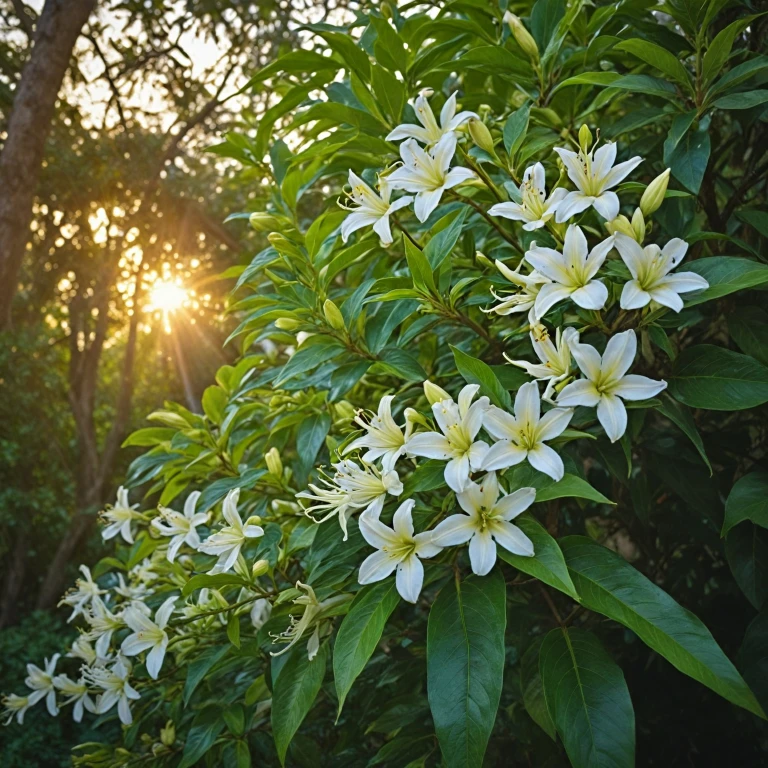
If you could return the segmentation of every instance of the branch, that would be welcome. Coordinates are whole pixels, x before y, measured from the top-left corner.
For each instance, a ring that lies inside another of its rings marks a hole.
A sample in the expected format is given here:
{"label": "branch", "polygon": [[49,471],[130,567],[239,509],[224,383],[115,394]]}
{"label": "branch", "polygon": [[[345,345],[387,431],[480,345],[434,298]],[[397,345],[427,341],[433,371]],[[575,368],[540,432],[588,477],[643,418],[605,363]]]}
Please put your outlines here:
{"label": "branch", "polygon": [[27,12],[33,10],[25,5],[23,0],[12,0],[12,4],[21,25],[23,29],[30,41],[34,38],[35,27],[33,17]]}
{"label": "branch", "polygon": [[121,125],[126,133],[128,133],[128,127],[125,115],[122,106],[120,93],[116,83],[110,73],[110,66],[103,51],[100,46],[94,34],[89,31],[86,36],[93,46],[98,56],[104,65],[104,76],[108,83],[112,92]]}

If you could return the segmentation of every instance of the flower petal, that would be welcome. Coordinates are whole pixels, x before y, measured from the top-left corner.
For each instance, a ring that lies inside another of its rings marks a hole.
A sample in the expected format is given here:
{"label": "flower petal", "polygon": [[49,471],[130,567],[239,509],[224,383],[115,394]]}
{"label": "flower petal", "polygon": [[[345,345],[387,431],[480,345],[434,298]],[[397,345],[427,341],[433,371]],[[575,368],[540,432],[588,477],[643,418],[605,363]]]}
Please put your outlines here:
{"label": "flower petal", "polygon": [[453,546],[462,544],[469,540],[476,530],[477,520],[465,514],[455,514],[438,524],[432,532],[432,538],[435,543],[442,547]]}
{"label": "flower petal", "polygon": [[641,375],[633,374],[628,374],[622,378],[618,384],[613,390],[613,394],[630,401],[650,399],[665,389],[668,384],[664,381],[657,381]]}
{"label": "flower petal", "polygon": [[620,301],[620,307],[626,310],[639,309],[647,305],[651,300],[651,295],[641,288],[637,280],[633,279],[625,284],[622,290]]}
{"label": "flower petal", "polygon": [[592,280],[591,282],[571,293],[571,299],[579,306],[585,309],[594,310],[598,310],[603,308],[608,297],[608,289],[600,280]]}
{"label": "flower petal", "polygon": [[531,487],[525,487],[515,491],[512,493],[501,498],[493,507],[493,516],[507,521],[512,520],[530,507],[534,503],[536,495],[536,489]]}
{"label": "flower petal", "polygon": [[597,408],[597,415],[599,420],[611,442],[615,442],[622,437],[626,430],[627,424],[627,416],[626,409],[621,399],[615,395],[605,394],[601,398]]}
{"label": "flower petal", "polygon": [[423,565],[419,559],[415,554],[412,554],[397,565],[396,586],[399,593],[404,600],[411,603],[416,603],[423,585],[424,571]]}
{"label": "flower petal", "polygon": [[492,527],[492,534],[496,541],[505,549],[514,554],[531,558],[534,554],[534,546],[532,542],[526,534],[516,526],[511,523],[503,521],[495,521]]}
{"label": "flower petal", "polygon": [[358,582],[363,585],[373,583],[384,579],[391,575],[397,566],[398,562],[397,558],[393,557],[387,552],[377,551],[366,558],[360,566],[359,571]]}
{"label": "flower petal", "polygon": [[469,481],[470,467],[470,462],[467,454],[462,454],[461,456],[451,459],[446,465],[444,473],[444,477],[446,482],[451,489],[457,493],[463,491]]}
{"label": "flower petal", "polygon": [[595,407],[599,402],[601,396],[597,391],[593,382],[589,379],[581,379],[568,384],[559,394],[556,401],[558,406],[574,407],[578,406]]}
{"label": "flower petal", "polygon": [[601,372],[603,378],[612,381],[617,381],[623,377],[632,364],[636,355],[637,342],[634,330],[630,330],[616,334],[609,339],[602,357]]}
{"label": "flower petal", "polygon": [[470,561],[473,573],[479,576],[487,575],[492,569],[496,561],[496,545],[491,535],[490,531],[486,528],[484,531],[475,533],[470,541],[469,548]]}
{"label": "flower petal", "polygon": [[557,482],[563,478],[564,474],[564,467],[563,462],[559,455],[551,448],[543,443],[539,443],[532,449],[528,451],[527,457],[530,464],[539,471],[549,476]]}
{"label": "flower petal", "polygon": [[492,445],[484,457],[482,468],[489,471],[500,470],[516,465],[523,461],[527,455],[527,451],[516,444],[506,440],[502,440]]}

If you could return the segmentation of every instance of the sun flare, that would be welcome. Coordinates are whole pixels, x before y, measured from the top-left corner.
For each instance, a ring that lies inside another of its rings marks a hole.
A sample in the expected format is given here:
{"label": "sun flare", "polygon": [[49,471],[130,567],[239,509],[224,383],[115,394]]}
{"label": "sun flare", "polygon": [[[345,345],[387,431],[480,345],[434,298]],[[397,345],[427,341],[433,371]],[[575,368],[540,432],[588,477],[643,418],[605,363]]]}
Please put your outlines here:
{"label": "sun flare", "polygon": [[170,313],[182,308],[188,297],[188,291],[177,283],[158,280],[150,290],[150,302],[148,309],[161,311]]}

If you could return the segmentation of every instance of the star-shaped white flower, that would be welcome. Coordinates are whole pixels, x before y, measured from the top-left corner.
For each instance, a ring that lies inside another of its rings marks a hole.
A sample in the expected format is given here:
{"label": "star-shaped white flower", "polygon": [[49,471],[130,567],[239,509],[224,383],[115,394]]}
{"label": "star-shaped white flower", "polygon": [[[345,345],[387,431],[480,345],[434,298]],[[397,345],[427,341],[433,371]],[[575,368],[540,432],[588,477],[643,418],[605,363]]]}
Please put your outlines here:
{"label": "star-shaped white flower", "polygon": [[35,694],[28,696],[20,696],[16,694],[10,694],[2,697],[2,704],[4,708],[3,716],[5,719],[3,724],[8,726],[15,716],[17,724],[22,725],[24,720],[24,716],[28,708],[38,702],[40,697],[33,699]]}
{"label": "star-shaped white flower", "polygon": [[683,272],[672,275],[668,274],[682,262],[689,245],[679,238],[673,238],[661,250],[658,245],[652,244],[643,247],[633,239],[623,234],[616,234],[615,245],[633,278],[623,286],[620,302],[621,309],[639,309],[653,301],[678,313],[683,307],[683,301],[679,294],[709,288],[709,282],[694,272]]}
{"label": "star-shaped white flower", "polygon": [[571,372],[571,363],[570,344],[578,341],[579,335],[575,328],[568,327],[564,329],[557,327],[554,343],[546,326],[539,324],[532,327],[530,334],[532,345],[537,356],[541,362],[537,364],[521,360],[512,360],[505,354],[506,359],[513,365],[523,368],[531,377],[548,382],[542,399],[551,401],[556,385],[568,378]]}
{"label": "star-shaped white flower", "polygon": [[413,196],[404,196],[394,201],[390,201],[392,188],[385,178],[379,178],[379,195],[362,179],[350,170],[349,175],[349,182],[351,189],[349,197],[356,207],[342,206],[351,212],[344,220],[341,227],[342,240],[346,243],[350,235],[357,230],[370,225],[379,237],[382,245],[387,246],[393,242],[389,218],[395,212],[409,205],[413,200]]}
{"label": "star-shaped white flower", "polygon": [[464,492],[457,494],[457,501],[466,514],[452,515],[438,525],[432,533],[434,543],[442,547],[458,545],[469,541],[469,553],[472,570],[476,575],[483,576],[490,572],[496,561],[496,543],[513,554],[530,557],[534,555],[534,544],[519,528],[510,522],[531,506],[535,499],[536,491],[533,487],[526,487],[499,498],[500,489],[495,472],[490,472],[478,483],[471,482]]}
{"label": "star-shaped white flower", "polygon": [[505,469],[518,464],[526,459],[536,469],[559,481],[564,476],[564,465],[559,455],[544,443],[559,436],[567,427],[573,414],[571,409],[555,408],[542,415],[538,385],[535,381],[522,384],[516,395],[514,407],[514,416],[495,406],[491,406],[484,415],[484,428],[497,441],[486,453],[482,468],[489,471]]}
{"label": "star-shaped white flower", "polygon": [[391,406],[394,396],[384,396],[379,403],[378,413],[366,420],[361,413],[357,414],[354,420],[365,430],[366,434],[353,440],[344,450],[344,454],[359,449],[368,448],[367,452],[361,458],[366,463],[371,464],[380,457],[382,461],[382,467],[385,472],[393,469],[397,460],[405,451],[405,444],[413,426],[411,420],[406,420],[405,431],[395,423],[391,413]]}
{"label": "star-shaped white flower", "polygon": [[520,204],[513,202],[504,202],[493,205],[488,211],[490,215],[503,217],[507,219],[526,222],[523,226],[524,230],[531,231],[544,227],[553,217],[559,205],[568,192],[562,188],[557,188],[547,198],[544,166],[540,162],[526,169],[520,189],[522,200]]}
{"label": "star-shaped white flower", "polygon": [[67,621],[69,623],[79,615],[84,615],[85,610],[92,600],[100,595],[105,594],[108,590],[100,589],[98,585],[92,578],[91,571],[85,564],[78,566],[83,578],[76,579],[75,586],[66,593],[58,605],[67,605],[72,606],[73,610]]}
{"label": "star-shaped white flower", "polygon": [[537,322],[532,312],[537,297],[543,285],[550,283],[550,279],[534,270],[528,275],[522,274],[519,270],[522,264],[515,270],[510,269],[499,260],[495,260],[495,265],[504,277],[520,289],[512,293],[501,296],[497,295],[491,287],[491,293],[500,303],[484,311],[504,316],[515,313],[528,312],[531,323]]}
{"label": "star-shaped white flower", "polygon": [[618,216],[620,206],[618,196],[610,190],[621,182],[643,160],[638,156],[614,166],[617,151],[615,143],[607,143],[597,150],[582,152],[576,152],[562,148],[555,148],[566,168],[569,177],[578,189],[568,193],[558,206],[556,217],[557,223],[563,223],[573,216],[586,210],[591,206],[607,221],[611,221]]}
{"label": "star-shaped white flower", "polygon": [[116,616],[99,597],[94,597],[90,607],[90,612],[84,614],[86,620],[90,627],[87,637],[88,641],[95,641],[95,650],[98,657],[106,657],[108,653],[112,635],[117,630],[121,629],[125,624],[122,614]]}
{"label": "star-shaped white flower", "polygon": [[441,111],[440,118],[440,125],[438,125],[428,99],[433,93],[432,89],[423,89],[411,105],[421,126],[409,123],[399,125],[386,137],[386,141],[398,141],[404,139],[414,139],[428,146],[434,145],[447,134],[453,132],[470,118],[478,118],[477,114],[470,111],[463,111],[456,114],[457,105],[455,92],[447,99]]}
{"label": "star-shaped white flower", "polygon": [[390,185],[395,189],[402,189],[415,195],[414,212],[419,220],[424,223],[439,203],[443,192],[475,178],[474,172],[464,167],[449,168],[456,149],[457,140],[455,133],[448,133],[428,152],[419,146],[414,139],[408,139],[399,146],[403,164],[388,177]]}
{"label": "star-shaped white flower", "polygon": [[437,555],[442,548],[433,542],[431,531],[415,534],[412,516],[414,500],[407,500],[400,505],[394,516],[392,529],[368,514],[361,515],[360,530],[365,540],[378,551],[368,556],[359,567],[359,584],[369,584],[385,579],[396,570],[396,587],[399,594],[408,602],[416,603],[423,584],[424,570],[420,558],[429,558]]}
{"label": "star-shaped white flower", "polygon": [[489,398],[484,396],[473,403],[473,399],[479,390],[479,385],[467,385],[461,390],[457,404],[451,399],[433,403],[432,410],[436,421],[442,433],[428,432],[412,435],[406,444],[406,450],[409,455],[447,461],[444,474],[445,480],[449,487],[456,492],[462,491],[468,484],[471,471],[480,469],[484,457],[489,447],[484,441],[474,441],[483,423],[483,416],[489,405]]}
{"label": "star-shaped white flower", "polygon": [[146,658],[146,668],[151,678],[156,680],[162,665],[169,640],[168,635],[165,630],[175,607],[176,596],[171,596],[155,612],[154,621],[134,607],[127,608],[123,615],[125,622],[133,632],[124,639],[121,646],[121,653],[127,656],[134,656],[144,651],[150,650]]}
{"label": "star-shaped white flower", "polygon": [[190,494],[185,503],[183,514],[164,506],[159,506],[160,518],[153,519],[151,525],[164,536],[172,537],[168,547],[167,556],[168,561],[173,563],[181,545],[185,543],[194,550],[197,550],[201,542],[197,531],[197,527],[206,523],[209,517],[209,513],[195,513],[196,504],[201,494],[198,490]]}
{"label": "star-shaped white flower", "polygon": [[81,723],[84,709],[91,713],[95,713],[96,709],[95,704],[91,698],[86,684],[83,678],[78,681],[73,681],[65,674],[60,674],[53,678],[54,685],[61,694],[69,697],[62,702],[62,707],[73,703],[73,718],[75,722]]}
{"label": "star-shaped white flower", "polygon": [[525,259],[536,271],[553,281],[541,287],[536,297],[534,313],[537,318],[542,318],[548,310],[561,301],[570,298],[579,306],[585,309],[597,310],[603,308],[608,297],[608,289],[602,282],[594,278],[614,244],[613,235],[589,250],[586,237],[580,227],[572,225],[567,228],[562,253],[546,247],[538,247],[534,241],[530,249],[525,255]]}
{"label": "star-shaped white flower", "polygon": [[209,537],[199,547],[199,551],[208,554],[218,556],[218,561],[211,570],[211,574],[223,573],[229,571],[235,563],[242,547],[248,539],[258,538],[264,535],[264,529],[260,526],[243,522],[237,509],[240,489],[234,489],[228,493],[222,505],[223,517],[228,524]]}
{"label": "star-shaped white flower", "polygon": [[131,525],[133,520],[142,517],[135,511],[139,504],[129,505],[128,490],[121,485],[118,489],[116,502],[113,506],[109,506],[101,513],[101,517],[110,523],[102,532],[102,537],[105,541],[114,537],[119,533],[126,542],[130,544],[134,543]]}
{"label": "star-shaped white flower", "polygon": [[25,679],[25,685],[34,692],[28,697],[30,706],[44,697],[49,714],[55,717],[58,713],[58,707],[56,701],[56,692],[53,679],[55,675],[55,667],[61,655],[57,653],[52,656],[50,660],[46,658],[44,662],[44,670],[29,662],[26,667],[28,675]]}
{"label": "star-shaped white flower", "polygon": [[611,442],[619,440],[627,429],[627,413],[622,399],[634,401],[652,398],[667,387],[667,382],[653,380],[644,376],[627,373],[635,358],[637,342],[634,330],[629,330],[612,337],[608,342],[602,357],[594,347],[580,342],[571,346],[571,352],[585,378],[568,384],[557,397],[558,405],[570,407],[580,406],[597,407],[597,416]]}
{"label": "star-shaped white flower", "polygon": [[105,692],[97,698],[96,711],[102,715],[116,705],[120,721],[125,725],[130,725],[132,721],[132,715],[130,709],[130,700],[139,700],[140,694],[130,685],[129,678],[131,667],[130,662],[121,655],[111,668],[102,667],[88,668],[83,668],[83,676],[88,682]]}
{"label": "star-shaped white flower", "polygon": [[[296,498],[311,500],[312,504],[304,510],[306,514],[321,523],[333,516],[338,514],[339,523],[344,535],[344,540],[348,540],[347,521],[353,512],[363,510],[376,516],[380,514],[388,494],[398,496],[402,493],[403,487],[396,470],[380,472],[372,465],[364,464],[362,468],[350,460],[345,460],[333,465],[337,473],[330,479],[320,478],[325,487],[309,484],[310,491],[304,491],[296,494]],[[313,517],[314,512],[325,513],[319,520]]]}

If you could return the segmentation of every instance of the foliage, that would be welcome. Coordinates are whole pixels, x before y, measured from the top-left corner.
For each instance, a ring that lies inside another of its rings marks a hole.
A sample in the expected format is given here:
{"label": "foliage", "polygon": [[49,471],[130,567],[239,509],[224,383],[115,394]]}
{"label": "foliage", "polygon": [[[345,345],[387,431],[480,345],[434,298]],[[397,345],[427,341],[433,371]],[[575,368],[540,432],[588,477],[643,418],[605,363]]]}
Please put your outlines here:
{"label": "foliage", "polygon": [[[270,243],[240,270],[230,307],[240,356],[204,391],[201,415],[170,401],[125,442],[147,450],[133,462],[116,504],[103,512],[116,551],[86,572],[66,599],[93,646],[78,645],[88,663],[76,695],[108,722],[123,721],[122,739],[81,745],[74,760],[81,765],[328,764],[415,766],[504,764],[633,766],[697,761],[759,765],[768,693],[762,651],[766,611],[763,410],[768,398],[761,291],[768,282],[764,258],[766,56],[755,50],[761,19],[720,2],[671,1],[659,15],[636,3],[590,5],[540,0],[513,6],[522,19],[482,2],[452,3],[433,16],[388,3],[344,27],[309,25],[314,47],[292,50],[254,74],[248,87],[280,94],[253,130],[229,135],[211,151],[269,180],[266,209],[242,214]],[[9,716],[61,687],[41,668],[23,699],[6,699]],[[348,211],[333,205],[348,181]]]}

